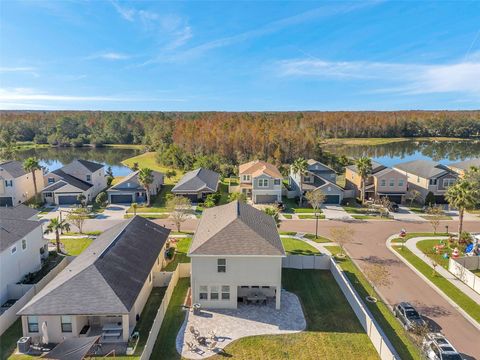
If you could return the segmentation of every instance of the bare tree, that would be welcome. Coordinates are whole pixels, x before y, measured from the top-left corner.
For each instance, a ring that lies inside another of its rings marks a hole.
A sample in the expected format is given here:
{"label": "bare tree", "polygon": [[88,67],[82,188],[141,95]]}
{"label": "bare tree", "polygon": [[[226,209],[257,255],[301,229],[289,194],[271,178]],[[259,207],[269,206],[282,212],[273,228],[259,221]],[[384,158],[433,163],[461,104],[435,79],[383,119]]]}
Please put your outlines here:
{"label": "bare tree", "polygon": [[174,222],[177,228],[177,231],[181,231],[181,224],[187,220],[192,211],[191,208],[191,202],[188,198],[181,196],[170,196],[167,200],[166,206],[170,213],[170,216]]}
{"label": "bare tree", "polygon": [[72,210],[68,215],[67,218],[70,223],[76,226],[81,234],[83,234],[83,227],[85,222],[89,217],[88,210],[83,207]]}
{"label": "bare tree", "polygon": [[440,225],[440,221],[443,214],[443,210],[440,207],[436,206],[430,206],[426,211],[428,215],[428,219],[433,228],[434,234],[436,234],[438,226]]}
{"label": "bare tree", "polygon": [[414,189],[410,191],[409,190],[408,197],[409,201],[410,199],[410,206],[413,206],[413,203],[417,201],[422,199],[422,195],[421,194],[418,190]]}
{"label": "bare tree", "polygon": [[316,218],[316,224],[315,237],[317,240],[318,236],[318,211],[320,207],[323,203],[325,201],[326,197],[325,193],[319,189],[315,189],[317,190],[310,191],[306,193],[305,197],[312,207],[314,209]]}
{"label": "bare tree", "polygon": [[331,228],[330,231],[330,237],[332,241],[336,242],[340,246],[342,255],[345,255],[344,249],[346,244],[350,243],[352,241],[354,234],[354,230],[351,228],[347,226],[343,226],[341,227]]}

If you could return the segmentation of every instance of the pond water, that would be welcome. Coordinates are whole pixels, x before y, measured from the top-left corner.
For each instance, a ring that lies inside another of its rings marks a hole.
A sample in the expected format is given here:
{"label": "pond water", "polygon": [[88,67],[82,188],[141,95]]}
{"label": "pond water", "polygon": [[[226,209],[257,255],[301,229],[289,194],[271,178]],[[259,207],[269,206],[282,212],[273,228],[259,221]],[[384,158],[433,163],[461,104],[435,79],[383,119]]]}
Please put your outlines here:
{"label": "pond water", "polygon": [[20,161],[32,156],[38,158],[41,165],[45,167],[50,171],[56,170],[64,165],[69,163],[75,159],[84,159],[104,164],[111,167],[114,176],[125,176],[132,172],[129,168],[121,164],[122,160],[138,155],[142,152],[137,149],[111,148],[92,148],[88,147],[76,148],[71,147],[57,148],[51,148],[41,148],[18,151],[15,157]]}
{"label": "pond water", "polygon": [[424,159],[436,161],[444,164],[448,164],[467,159],[480,157],[480,140],[456,141],[421,141],[409,140],[405,141],[374,146],[358,145],[354,145],[328,146],[326,149],[338,155],[345,155],[351,157],[358,158],[362,156],[367,156],[387,166],[392,166],[402,162],[420,159]]}

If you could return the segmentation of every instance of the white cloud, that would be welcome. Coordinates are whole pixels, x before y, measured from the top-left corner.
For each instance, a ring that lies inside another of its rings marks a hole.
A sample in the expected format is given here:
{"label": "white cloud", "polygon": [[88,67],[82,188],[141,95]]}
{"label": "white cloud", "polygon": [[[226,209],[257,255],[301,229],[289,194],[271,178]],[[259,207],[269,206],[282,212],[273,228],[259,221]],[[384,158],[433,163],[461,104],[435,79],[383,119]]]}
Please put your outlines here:
{"label": "white cloud", "polygon": [[134,18],[136,14],[136,11],[133,9],[124,7],[118,4],[117,1],[112,0],[111,2],[114,7],[116,10],[125,20],[130,21],[134,21]]}
{"label": "white cloud", "polygon": [[98,59],[113,60],[125,60],[131,58],[131,55],[122,53],[114,52],[102,52],[104,53],[99,53],[91,55],[86,58],[88,60]]}
{"label": "white cloud", "polygon": [[[393,63],[357,61],[334,62],[317,59],[295,59],[277,62],[277,69],[280,76],[292,76],[344,80],[360,80],[369,82],[369,88],[376,85],[376,92],[393,92],[407,94],[438,93],[460,92],[480,95],[480,61],[469,60],[461,62],[441,65],[437,64]],[[392,86],[385,89],[386,83]]]}
{"label": "white cloud", "polygon": [[0,73],[21,73],[28,74],[35,77],[39,77],[40,76],[38,73],[36,68],[29,66],[17,66],[15,67],[0,67]]}

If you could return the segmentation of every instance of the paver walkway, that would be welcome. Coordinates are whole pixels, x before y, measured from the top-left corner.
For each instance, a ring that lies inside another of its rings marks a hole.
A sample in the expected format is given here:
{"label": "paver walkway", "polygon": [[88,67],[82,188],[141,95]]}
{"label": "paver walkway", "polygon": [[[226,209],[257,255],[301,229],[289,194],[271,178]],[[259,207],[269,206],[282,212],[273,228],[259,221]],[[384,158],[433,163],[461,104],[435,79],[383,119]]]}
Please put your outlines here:
{"label": "paver walkway", "polygon": [[[276,311],[274,301],[270,301],[267,305],[247,305],[239,304],[237,309],[215,309],[201,310],[200,315],[195,315],[191,312],[186,313],[186,318],[176,338],[176,350],[184,357],[190,359],[203,359],[214,355],[218,352],[218,348],[222,349],[234,340],[244,337],[258,335],[295,333],[303,331],[306,327],[306,322],[299,299],[295,294],[282,290],[281,297],[281,309]],[[201,335],[207,337],[212,330],[217,338],[208,342],[217,341],[216,351],[211,351],[205,346],[199,346],[193,335],[189,330],[192,325]],[[187,342],[197,345],[196,351],[190,351],[186,345]]]}

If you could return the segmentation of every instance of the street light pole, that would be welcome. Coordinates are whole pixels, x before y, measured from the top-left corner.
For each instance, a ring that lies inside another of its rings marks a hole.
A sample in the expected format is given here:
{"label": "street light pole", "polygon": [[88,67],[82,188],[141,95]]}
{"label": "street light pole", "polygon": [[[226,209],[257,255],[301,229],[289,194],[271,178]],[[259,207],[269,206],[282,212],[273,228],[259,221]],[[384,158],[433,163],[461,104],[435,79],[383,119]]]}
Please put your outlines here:
{"label": "street light pole", "polygon": [[315,211],[316,223],[315,238],[317,241],[318,237],[318,222],[319,218],[318,213],[319,212]]}

